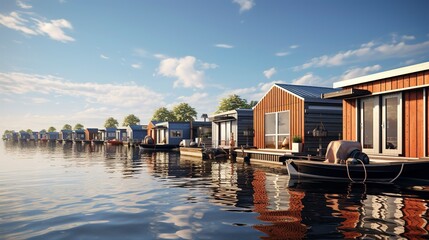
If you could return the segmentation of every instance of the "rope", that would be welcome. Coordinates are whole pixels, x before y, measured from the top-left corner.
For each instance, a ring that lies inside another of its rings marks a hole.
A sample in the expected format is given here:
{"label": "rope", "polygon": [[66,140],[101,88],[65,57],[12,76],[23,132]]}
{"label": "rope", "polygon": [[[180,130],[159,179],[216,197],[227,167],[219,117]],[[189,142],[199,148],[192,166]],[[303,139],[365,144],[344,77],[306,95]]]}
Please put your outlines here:
{"label": "rope", "polygon": [[[365,183],[367,178],[367,173],[365,165],[360,159],[355,159],[357,160],[362,164],[364,171],[365,175],[364,180],[360,183]],[[351,182],[355,183],[357,181],[355,181],[351,178],[350,173],[348,166],[348,161],[346,161],[346,166],[348,177],[349,178]]]}
{"label": "rope", "polygon": [[401,174],[403,170],[404,164],[403,162],[401,165],[401,168],[397,176],[390,181],[388,182],[390,183],[394,182]]}

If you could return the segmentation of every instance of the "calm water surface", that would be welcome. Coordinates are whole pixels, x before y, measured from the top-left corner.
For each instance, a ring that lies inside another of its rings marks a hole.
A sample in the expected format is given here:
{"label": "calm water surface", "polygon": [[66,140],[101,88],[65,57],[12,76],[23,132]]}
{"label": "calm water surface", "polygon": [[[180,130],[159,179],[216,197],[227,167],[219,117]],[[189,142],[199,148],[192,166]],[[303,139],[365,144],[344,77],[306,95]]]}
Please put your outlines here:
{"label": "calm water surface", "polygon": [[205,162],[183,158],[177,153],[147,153],[120,146],[1,142],[0,147],[0,238],[5,239],[263,239],[311,238],[330,239],[358,238],[381,239],[427,239],[429,229],[428,220],[429,186],[422,184],[369,184],[329,183],[309,181],[290,181],[285,169],[278,167],[266,167],[225,161]]}

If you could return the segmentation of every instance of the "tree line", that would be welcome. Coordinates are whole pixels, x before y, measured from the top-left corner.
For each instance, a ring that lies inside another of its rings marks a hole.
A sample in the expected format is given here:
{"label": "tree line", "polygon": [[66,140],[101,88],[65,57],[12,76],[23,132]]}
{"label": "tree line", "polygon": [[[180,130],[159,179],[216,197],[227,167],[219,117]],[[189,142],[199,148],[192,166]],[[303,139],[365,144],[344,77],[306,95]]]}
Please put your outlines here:
{"label": "tree line", "polygon": [[[168,121],[172,122],[183,121],[190,121],[196,118],[197,114],[196,110],[187,103],[182,103],[175,105],[170,111],[165,107],[161,107],[156,110],[155,111],[152,117],[152,121],[157,121],[161,122]],[[249,104],[246,99],[244,99],[237,95],[233,94],[220,100],[217,111],[214,113],[219,113],[237,109],[250,109],[258,103],[255,101],[251,101]],[[125,117],[121,125],[125,127],[132,125],[136,125],[140,124],[140,119],[136,116],[134,114],[130,114]],[[112,117],[110,117],[105,121],[104,126],[106,128],[117,128],[119,124],[118,120]],[[61,130],[79,130],[84,129],[84,125],[78,123],[73,127],[69,124],[64,125]],[[56,132],[56,128],[52,126],[46,130],[44,129],[40,132]],[[5,130],[3,137],[7,134],[14,132],[15,131],[9,130]],[[31,129],[21,130],[18,132],[23,132],[32,133]]]}

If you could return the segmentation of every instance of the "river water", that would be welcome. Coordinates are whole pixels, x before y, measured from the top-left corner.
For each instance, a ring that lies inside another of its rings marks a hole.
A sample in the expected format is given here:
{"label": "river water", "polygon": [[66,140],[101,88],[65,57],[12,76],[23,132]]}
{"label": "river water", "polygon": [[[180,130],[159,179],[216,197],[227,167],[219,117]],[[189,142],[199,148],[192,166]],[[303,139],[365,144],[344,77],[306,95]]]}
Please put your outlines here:
{"label": "river water", "polygon": [[253,164],[234,163],[230,161],[205,161],[188,159],[175,152],[142,152],[137,149],[117,146],[46,143],[24,143],[0,142],[0,239],[297,239],[304,238],[327,239],[361,238],[378,239],[427,239],[429,228],[428,220],[429,186],[421,183],[379,184],[340,183],[290,180],[286,170],[279,166],[265,166]]}

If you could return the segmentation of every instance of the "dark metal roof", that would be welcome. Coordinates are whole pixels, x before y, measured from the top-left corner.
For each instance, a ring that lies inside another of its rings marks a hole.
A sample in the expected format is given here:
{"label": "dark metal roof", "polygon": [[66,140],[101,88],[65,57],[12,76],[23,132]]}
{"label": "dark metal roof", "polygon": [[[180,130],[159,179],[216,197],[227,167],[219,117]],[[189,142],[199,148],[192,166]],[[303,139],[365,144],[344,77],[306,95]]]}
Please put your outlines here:
{"label": "dark metal roof", "polygon": [[327,99],[342,99],[355,97],[369,95],[372,93],[370,91],[366,90],[357,89],[349,88],[350,89],[346,89],[333,92],[330,92],[322,94],[322,98]]}
{"label": "dark metal roof", "polygon": [[339,89],[330,88],[326,87],[306,86],[302,85],[282,84],[280,84],[276,83],[275,85],[295,95],[304,99],[304,101],[309,102],[313,102],[334,103],[341,103],[341,100],[329,99],[322,99],[322,94],[333,92],[339,90]]}

